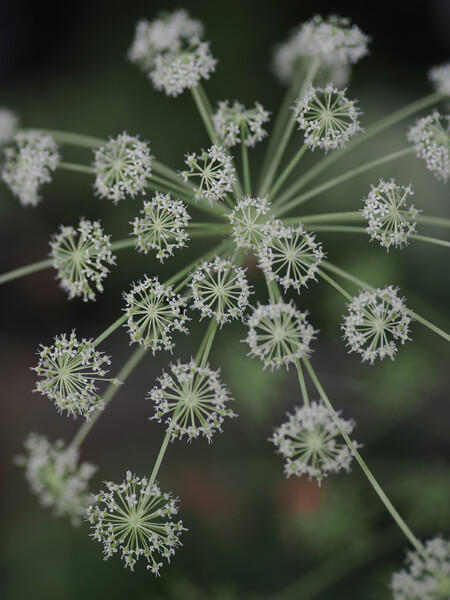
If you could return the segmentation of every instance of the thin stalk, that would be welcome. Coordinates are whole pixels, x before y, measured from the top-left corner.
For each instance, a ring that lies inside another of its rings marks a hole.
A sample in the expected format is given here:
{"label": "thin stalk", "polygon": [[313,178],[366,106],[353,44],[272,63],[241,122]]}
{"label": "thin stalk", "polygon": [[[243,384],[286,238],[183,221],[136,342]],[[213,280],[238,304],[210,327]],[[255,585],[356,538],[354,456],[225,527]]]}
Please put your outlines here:
{"label": "thin stalk", "polygon": [[296,359],[296,363],[297,372],[301,389],[303,400],[305,406],[309,406],[309,398],[305,381],[301,365],[299,359]]}
{"label": "thin stalk", "polygon": [[299,191],[308,183],[338,160],[348,152],[356,147],[361,143],[366,141],[375,135],[390,127],[400,121],[442,100],[445,96],[440,93],[433,93],[413,102],[383,118],[370,126],[362,133],[356,136],[348,143],[346,147],[336,152],[332,152],[311,168],[288,189],[285,193],[287,198],[291,197]]}
{"label": "thin stalk", "polygon": [[271,198],[276,195],[276,194],[292,171],[297,165],[301,159],[307,149],[307,145],[303,144],[289,163],[285,169],[282,173],[278,178],[269,192],[269,197]]}
{"label": "thin stalk", "polygon": [[162,163],[154,158],[153,157],[151,164],[153,170],[160,175],[167,178],[172,180],[175,182],[180,182],[180,175],[173,169]]}
{"label": "thin stalk", "polygon": [[135,247],[137,240],[138,239],[133,237],[131,238],[125,238],[112,243],[109,247],[109,250],[114,251],[130,248]]}
{"label": "thin stalk", "polygon": [[248,149],[244,141],[244,128],[241,124],[241,148],[242,168],[243,172],[244,188],[245,194],[250,195],[251,193],[251,181],[249,161],[248,153]]}
{"label": "thin stalk", "polygon": [[384,156],[353,169],[326,182],[285,203],[291,196],[286,192],[275,201],[272,206],[278,216],[282,215],[303,203],[313,197],[345,181],[376,167],[411,153],[414,151],[414,147],[408,147]]}
{"label": "thin stalk", "polygon": [[[367,479],[386,508],[403,533],[410,542],[422,556],[426,557],[425,551],[422,545],[395,508],[381,487],[365,462],[347,433],[340,427],[338,419],[336,419],[336,423],[343,438],[354,456]],[[337,417],[335,410],[318,379],[317,376],[308,359],[303,358],[303,362],[317,390],[325,404],[333,413]]]}
{"label": "thin stalk", "polygon": [[[151,476],[150,475],[149,485],[151,485],[155,482],[157,475],[169,443],[172,436],[172,431],[168,430],[166,433],[155,463]],[[173,421],[176,417],[176,411],[173,417]]]}
{"label": "thin stalk", "polygon": [[[313,225],[310,227],[316,231],[332,232],[349,233],[358,233],[367,235],[367,231],[365,227],[343,226],[319,225]],[[427,236],[423,236],[415,234],[411,234],[410,237],[412,239],[445,247],[450,247],[450,243],[449,241],[431,237]]]}
{"label": "thin stalk", "polygon": [[[322,261],[321,266],[326,269],[335,273],[353,283],[360,288],[364,288],[372,292],[376,291],[374,287],[369,284],[327,261]],[[450,335],[423,317],[414,312],[415,311],[408,310],[409,315],[422,324],[447,341],[450,341]]]}
{"label": "thin stalk", "polygon": [[[121,386],[115,385],[111,383],[103,396],[104,408],[102,411],[95,411],[89,421],[86,421],[78,430],[70,445],[71,448],[79,448],[95,424],[98,419],[104,412],[111,401],[118,391]],[[124,383],[138,364],[145,354],[146,350],[140,347],[134,351],[117,375],[117,379],[123,383]]]}
{"label": "thin stalk", "polygon": [[198,110],[203,123],[213,145],[217,143],[217,138],[214,129],[211,117],[210,116],[204,94],[199,91],[200,84],[190,88],[194,101]]}
{"label": "thin stalk", "polygon": [[45,259],[10,271],[1,275],[0,276],[0,285],[5,283],[36,272],[47,269],[52,267],[52,259]]}
{"label": "thin stalk", "polygon": [[[302,223],[313,223],[328,222],[330,223],[344,221],[365,221],[365,220],[360,211],[351,211],[347,212],[326,213],[307,215],[303,215],[300,217],[291,217],[283,220],[284,224],[297,223],[300,219]],[[450,219],[425,215],[416,215],[415,220],[420,224],[433,226],[450,228]]]}
{"label": "thin stalk", "polygon": [[290,85],[285,94],[279,111],[277,112],[273,128],[269,136],[268,144],[261,171],[261,177],[258,183],[258,188],[261,188],[263,177],[269,166],[270,160],[277,146],[285,126],[286,121],[289,117],[289,110],[294,99],[300,94],[303,78],[303,70],[299,67],[295,73]]}
{"label": "thin stalk", "polygon": [[128,317],[127,317],[126,313],[120,317],[95,339],[92,346],[97,346],[103,341],[124,323],[125,323]]}
{"label": "thin stalk", "polygon": [[352,296],[343,288],[336,282],[330,277],[320,269],[318,269],[318,272],[320,276],[337,290],[348,300],[351,301],[353,300]]}
{"label": "thin stalk", "polygon": [[94,174],[95,172],[94,168],[89,166],[73,163],[65,162],[61,162],[58,164],[58,168],[69,171],[78,172],[89,174]]}
{"label": "thin stalk", "polygon": [[78,146],[95,149],[106,144],[107,140],[76,133],[47,129],[39,129],[39,131],[52,137],[57,142],[63,144]]}
{"label": "thin stalk", "polygon": [[[267,167],[258,196],[262,197],[267,194],[285,151],[290,138],[294,129],[296,123],[292,115],[288,120],[283,133],[270,162]],[[314,60],[311,65],[303,82],[299,95],[301,96],[313,79],[318,70],[319,64],[319,60]]]}
{"label": "thin stalk", "polygon": [[185,195],[192,194],[193,192],[192,188],[183,182],[179,176],[178,182],[172,181],[169,179],[152,174],[151,179],[152,180],[163,185],[167,188]]}
{"label": "thin stalk", "polygon": [[195,361],[200,367],[204,367],[206,364],[212,345],[218,327],[218,323],[217,319],[213,318],[211,319],[196,356]]}

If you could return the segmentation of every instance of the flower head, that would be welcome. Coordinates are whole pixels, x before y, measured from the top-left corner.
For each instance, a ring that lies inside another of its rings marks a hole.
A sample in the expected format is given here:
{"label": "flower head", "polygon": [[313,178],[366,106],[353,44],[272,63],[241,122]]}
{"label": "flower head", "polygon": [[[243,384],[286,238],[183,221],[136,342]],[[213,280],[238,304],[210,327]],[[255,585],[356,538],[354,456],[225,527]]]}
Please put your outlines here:
{"label": "flower head", "polygon": [[155,405],[155,415],[150,419],[156,419],[159,423],[164,418],[167,425],[167,431],[172,433],[172,440],[176,438],[181,439],[185,434],[190,440],[201,435],[205,436],[210,443],[215,430],[220,431],[225,417],[235,417],[236,415],[226,404],[232,399],[229,392],[220,379],[220,370],[212,371],[208,364],[199,367],[193,359],[188,363],[184,364],[180,363],[170,365],[171,374],[165,373],[158,379],[159,385],[149,392],[148,397]]}
{"label": "flower head", "polygon": [[313,151],[316,147],[323,148],[326,152],[331,149],[337,149],[345,147],[350,138],[362,130],[358,118],[361,112],[357,107],[355,100],[348,100],[345,95],[345,90],[339,90],[330,83],[324,88],[315,88],[311,86],[301,98],[297,99],[293,108],[295,120],[299,123],[299,129],[304,131],[305,142]]}
{"label": "flower head", "polygon": [[292,226],[286,227],[279,220],[265,229],[265,235],[258,249],[259,264],[269,281],[275,280],[286,289],[292,287],[299,292],[301,287],[311,279],[315,280],[315,276],[324,254],[321,243],[315,241],[315,235],[307,232],[300,223],[297,227]]}
{"label": "flower head", "polygon": [[189,238],[186,228],[190,217],[184,205],[180,200],[172,199],[169,193],[165,195],[157,192],[152,200],[144,203],[144,207],[141,213],[144,217],[135,219],[133,223],[133,233],[137,239],[137,249],[145,253],[152,249],[157,250],[157,258],[162,262],[169,256],[173,256],[173,249],[186,246],[186,242]]}
{"label": "flower head", "polygon": [[225,146],[230,147],[242,142],[247,146],[253,147],[267,135],[267,131],[263,128],[263,124],[269,120],[270,113],[264,109],[260,103],[255,102],[255,107],[251,109],[246,109],[245,106],[236,101],[230,106],[228,101],[223,101],[218,103],[218,109],[212,117],[217,137],[223,142]]}
{"label": "flower head", "polygon": [[245,276],[245,270],[240,267],[235,267],[231,260],[224,260],[216,257],[214,261],[208,263],[203,260],[193,274],[190,285],[194,302],[192,307],[201,312],[201,317],[215,318],[221,326],[233,319],[242,318],[244,312],[249,303],[250,287]]}
{"label": "flower head", "polygon": [[82,339],[80,342],[73,331],[68,339],[65,334],[55,337],[55,345],[48,347],[41,345],[38,366],[32,368],[40,378],[34,391],[40,392],[54,402],[59,412],[65,411],[74,417],[81,415],[88,419],[94,410],[100,410],[104,409],[104,403],[97,389],[97,383],[102,380],[119,385],[117,380],[108,378],[104,366],[110,364],[110,358],[102,352],[96,350],[91,340]]}
{"label": "flower head", "polygon": [[315,337],[316,330],[306,321],[307,313],[298,311],[292,303],[284,303],[280,300],[276,304],[258,305],[246,323],[249,329],[247,337],[244,341],[249,344],[250,350],[249,355],[253,357],[257,356],[262,360],[264,367],[279,368],[283,366],[287,367],[301,358],[311,354],[310,343]]}
{"label": "flower head", "polygon": [[10,110],[6,108],[0,108],[0,146],[7,144],[12,138],[15,130],[17,126],[18,120],[17,116]]}
{"label": "flower head", "polygon": [[91,478],[98,468],[86,462],[79,464],[79,450],[70,446],[66,448],[64,443],[61,439],[53,443],[49,442],[45,436],[32,432],[24,443],[26,454],[16,457],[16,463],[25,469],[25,476],[33,493],[37,495],[42,506],[51,508],[56,516],[69,516],[74,524],[78,524],[89,502],[87,487]]}
{"label": "flower head", "polygon": [[161,13],[158,18],[149,22],[145,19],[141,19],[137,24],[134,39],[128,53],[128,58],[139,66],[145,71],[149,71],[154,66],[155,60],[157,55],[170,51],[172,52],[181,48],[182,42],[194,37],[201,37],[203,34],[203,26],[201,22],[190,18],[188,13],[182,9],[178,9],[171,13]]}
{"label": "flower head", "polygon": [[391,587],[395,600],[447,600],[450,596],[450,542],[438,536],[424,543],[424,556],[417,551],[408,551],[406,561],[407,569],[396,573],[392,576]]}
{"label": "flower head", "polygon": [[155,88],[160,91],[164,90],[166,95],[174,97],[179,96],[184,90],[197,86],[201,79],[209,79],[211,74],[215,69],[217,61],[212,55],[209,46],[209,42],[201,42],[196,36],[187,41],[172,50],[157,55],[154,60],[149,76]]}
{"label": "flower head", "polygon": [[145,187],[151,175],[151,166],[152,158],[148,143],[142,141],[137,137],[133,137],[124,132],[114,139],[110,138],[106,145],[95,151],[94,167],[96,175],[94,186],[96,193],[102,198],[109,198],[116,204],[127,196],[135,197],[138,193],[145,194]]}
{"label": "flower head", "polygon": [[368,226],[366,230],[371,236],[371,241],[376,238],[381,245],[389,250],[390,246],[401,247],[408,242],[410,235],[416,232],[416,223],[414,219],[419,212],[413,205],[407,206],[406,201],[409,196],[413,195],[412,185],[399,187],[393,179],[387,182],[380,178],[378,185],[372,185],[368,197],[364,199],[365,205],[361,212],[364,218],[368,219]]}
{"label": "flower head", "polygon": [[203,199],[207,201],[211,204],[216,201],[223,200],[228,192],[232,192],[234,183],[236,182],[235,170],[232,164],[232,157],[228,156],[222,147],[213,144],[207,151],[203,151],[198,155],[194,153],[186,155],[186,164],[190,169],[179,173],[186,183],[190,177],[200,178],[199,184],[195,191],[195,200]]}
{"label": "flower head", "polygon": [[147,568],[157,575],[163,563],[157,561],[163,556],[169,561],[177,548],[182,545],[178,538],[185,529],[181,521],[175,522],[171,518],[178,513],[177,503],[178,499],[173,499],[170,493],[162,493],[157,483],[150,483],[146,477],[140,478],[128,471],[125,480],[120,484],[105,481],[106,489],[93,496],[94,502],[87,510],[87,517],[92,529],[91,537],[103,544],[105,560],[120,550],[125,567],[133,571],[136,563],[142,555],[147,561]]}
{"label": "flower head", "polygon": [[107,265],[115,265],[115,257],[110,250],[110,236],[105,235],[98,221],[91,222],[81,217],[78,229],[68,226],[61,226],[59,232],[52,237],[50,254],[53,266],[57,271],[57,278],[60,282],[61,287],[69,293],[69,299],[82,296],[84,301],[95,300],[94,286],[98,292],[103,292],[103,281],[109,272]]}
{"label": "flower head", "polygon": [[[350,19],[332,15],[325,19],[317,14],[309,21],[294,29],[288,39],[277,47],[274,56],[274,65],[275,71],[282,81],[287,82],[291,80],[300,62],[313,59],[319,59],[321,66],[327,66],[333,69],[345,69],[349,63],[355,63],[368,54],[368,43],[371,39],[355,25],[351,25]],[[336,83],[336,79],[330,78]]]}
{"label": "flower head", "polygon": [[189,333],[185,324],[188,319],[185,313],[186,299],[174,293],[171,286],[165,286],[159,282],[158,277],[150,278],[145,276],[143,281],[133,285],[131,291],[125,294],[128,332],[132,343],[136,342],[145,348],[150,348],[154,355],[157,350],[171,350],[174,346],[171,335],[172,330]]}
{"label": "flower head", "polygon": [[408,141],[413,142],[416,153],[416,156],[424,160],[428,169],[440,180],[446,183],[450,176],[450,115],[441,116],[436,110],[430,115],[419,119],[414,126],[410,128],[407,135]]}
{"label": "flower head", "polygon": [[433,67],[429,72],[429,78],[437,91],[450,97],[450,62],[444,64]]}
{"label": "flower head", "polygon": [[[299,477],[305,474],[316,479],[318,483],[330,473],[336,473],[342,470],[349,471],[353,453],[344,441],[339,441],[341,431],[350,436],[356,424],[350,420],[345,420],[336,413],[328,408],[321,402],[313,402],[308,406],[296,407],[293,414],[288,414],[288,420],[275,430],[271,440],[277,448],[279,453],[286,459],[284,471],[287,477],[293,474]],[[353,442],[355,449],[357,444]]]}
{"label": "flower head", "polygon": [[18,197],[23,206],[36,206],[41,199],[38,193],[40,185],[51,181],[50,173],[56,169],[60,161],[57,143],[50,136],[44,135],[37,131],[29,131],[27,132],[19,132],[12,138],[12,146],[5,148],[5,161],[2,172],[2,178],[14,195]]}
{"label": "flower head", "polygon": [[[237,247],[256,249],[262,241],[267,224],[267,220],[265,216],[268,212],[270,208],[270,203],[267,196],[260,198],[253,198],[246,196],[237,202],[233,211],[226,214],[233,228],[233,234],[235,241]],[[269,223],[273,223],[273,219]]]}
{"label": "flower head", "polygon": [[396,340],[403,344],[408,340],[409,326],[412,319],[403,299],[398,296],[398,289],[391,286],[373,292],[364,290],[348,304],[348,314],[344,319],[342,327],[345,339],[349,348],[349,352],[356,352],[360,354],[363,362],[368,361],[372,364],[376,358],[384,359],[387,355],[393,360],[397,351]]}

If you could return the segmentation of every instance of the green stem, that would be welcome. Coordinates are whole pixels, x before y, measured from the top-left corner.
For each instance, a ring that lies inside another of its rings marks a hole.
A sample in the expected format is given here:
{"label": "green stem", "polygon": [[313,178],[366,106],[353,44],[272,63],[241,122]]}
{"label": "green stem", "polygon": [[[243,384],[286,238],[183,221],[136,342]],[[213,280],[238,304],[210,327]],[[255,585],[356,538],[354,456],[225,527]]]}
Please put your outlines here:
{"label": "green stem", "polygon": [[[115,396],[121,386],[111,383],[103,396],[104,408],[102,411],[95,411],[90,420],[85,422],[79,429],[72,441],[70,445],[71,448],[79,448],[82,443],[99,418],[104,412],[114,396]],[[146,353],[146,350],[140,347],[134,351],[117,375],[117,379],[123,384]]]}
{"label": "green stem", "polygon": [[218,323],[217,319],[212,318],[207,329],[197,353],[195,360],[196,364],[197,364],[201,367],[205,366],[211,349],[214,338],[217,331]]}
{"label": "green stem", "polygon": [[199,91],[200,84],[190,88],[193,98],[198,110],[201,117],[203,123],[213,145],[217,143],[217,138],[215,133],[213,124],[212,120],[208,111],[207,105],[203,93]]}
{"label": "green stem", "polygon": [[[362,280],[343,270],[327,261],[322,261],[320,266],[350,281],[360,288],[364,288],[375,293],[375,288]],[[409,315],[422,324],[447,341],[450,341],[450,335],[429,321],[419,315],[413,311],[408,310]]]}
{"label": "green stem", "polygon": [[125,238],[112,243],[109,247],[109,250],[114,251],[130,248],[135,247],[137,240],[137,238],[132,237],[134,238]]}
{"label": "green stem", "polygon": [[244,128],[241,124],[241,151],[242,165],[244,184],[244,188],[245,194],[250,195],[251,193],[251,181],[249,161],[248,153],[248,149],[244,141]]}
{"label": "green stem", "polygon": [[332,411],[336,418],[336,423],[341,434],[366,477],[390,514],[401,530],[410,542],[422,556],[426,555],[422,544],[416,537],[390,501],[370,470],[347,433],[340,427],[337,415],[330,401],[318,379],[315,372],[307,358],[302,359],[310,376],[325,405]]}
{"label": "green stem", "polygon": [[[294,129],[296,122],[291,114],[291,116],[287,122],[286,126],[265,173],[258,196],[262,197],[267,194],[285,151],[290,138]],[[314,60],[311,65],[303,82],[299,96],[301,96],[312,81],[319,67],[319,60]]]}
{"label": "green stem", "polygon": [[[300,217],[291,217],[283,220],[284,224],[296,223],[300,221],[303,223],[338,222],[343,221],[365,221],[365,220],[360,211],[351,211],[347,212],[326,213],[307,215],[303,215]],[[414,219],[419,223],[425,225],[450,228],[450,219],[419,214]]]}
{"label": "green stem", "polygon": [[332,152],[311,168],[286,191],[286,198],[291,197],[307,184],[348,152],[356,147],[361,143],[367,140],[398,122],[442,100],[445,96],[440,93],[433,93],[413,102],[402,108],[381,119],[367,128],[364,132],[355,137],[348,143],[346,147],[336,152]]}
{"label": "green stem", "polygon": [[152,174],[151,179],[152,180],[163,185],[167,188],[174,191],[176,193],[180,193],[184,195],[193,194],[192,188],[188,185],[183,183],[180,177],[177,182],[172,181],[164,177],[162,177]]}
{"label": "green stem", "polygon": [[58,164],[58,168],[69,171],[79,172],[89,174],[91,175],[95,173],[95,171],[93,167],[88,166],[74,163],[65,162],[61,162]]}
{"label": "green stem", "polygon": [[320,269],[318,269],[318,272],[320,276],[337,290],[348,300],[351,301],[353,300],[352,296],[343,288],[336,282],[330,277]]}
{"label": "green stem", "polygon": [[[150,475],[149,485],[152,485],[155,481],[161,465],[163,459],[172,435],[171,429],[166,432],[166,433],[155,463],[153,469],[151,476]],[[173,418],[174,420],[176,417],[176,413],[174,413]]]}
{"label": "green stem", "polygon": [[47,269],[52,267],[52,259],[45,259],[10,271],[1,275],[0,276],[0,285],[2,284],[39,271]]}
{"label": "green stem", "polygon": [[[322,184],[285,203],[291,196],[287,191],[274,202],[272,206],[278,216],[282,215],[303,203],[313,197],[345,181],[376,167],[414,152],[414,147],[408,147],[384,156],[353,169]],[[281,210],[278,209],[282,206]]]}
{"label": "green stem", "polygon": [[180,175],[173,169],[162,163],[154,158],[153,157],[151,164],[153,170],[160,175],[177,183],[180,183]]}
{"label": "green stem", "polygon": [[78,146],[95,149],[106,144],[108,140],[75,133],[55,130],[47,129],[39,129],[39,131],[52,137],[57,142],[63,144]]}
{"label": "green stem", "polygon": [[297,372],[301,389],[303,400],[305,406],[309,406],[309,398],[303,372],[300,361],[296,358],[296,364]]}
{"label": "green stem", "polygon": [[271,198],[276,195],[276,194],[292,171],[301,159],[307,149],[308,148],[306,144],[303,144],[282,173],[278,178],[271,189],[269,193],[269,197]]}
{"label": "green stem", "polygon": [[120,317],[102,333],[94,340],[93,345],[93,346],[97,346],[124,323],[126,322],[127,318],[128,318],[126,314],[125,314]]}
{"label": "green stem", "polygon": [[269,162],[278,144],[286,123],[286,122],[290,115],[290,108],[294,99],[299,96],[303,79],[303,72],[302,68],[298,68],[295,72],[291,82],[285,94],[279,111],[277,112],[273,128],[269,136],[268,144],[261,171],[261,175],[258,186],[259,190],[261,187],[263,177],[269,166]]}
{"label": "green stem", "polygon": [[[333,232],[348,233],[358,233],[367,235],[367,231],[365,227],[343,226],[319,225],[312,225],[311,228],[315,231]],[[416,240],[441,246],[446,247],[450,247],[450,242],[442,239],[412,234],[409,238]],[[306,229],[310,229],[309,227]]]}

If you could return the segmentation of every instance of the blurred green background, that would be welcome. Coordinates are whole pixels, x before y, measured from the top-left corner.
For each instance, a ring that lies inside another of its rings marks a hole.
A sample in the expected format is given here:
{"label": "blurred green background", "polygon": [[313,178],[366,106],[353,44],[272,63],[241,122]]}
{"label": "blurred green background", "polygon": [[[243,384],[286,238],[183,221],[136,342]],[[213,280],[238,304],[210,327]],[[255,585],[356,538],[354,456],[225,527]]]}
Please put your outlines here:
{"label": "blurred green background", "polygon": [[[153,256],[123,250],[97,303],[68,302],[49,271],[1,287],[1,484],[2,489],[0,597],[9,600],[36,599],[227,600],[272,598],[276,600],[341,599],[381,600],[390,597],[387,587],[392,571],[401,568],[406,542],[356,466],[349,476],[330,477],[320,488],[306,480],[284,480],[281,460],[266,439],[300,398],[295,373],[261,372],[260,363],[246,357],[243,324],[226,326],[218,335],[210,359],[232,390],[239,419],[230,421],[211,446],[201,440],[171,444],[159,475],[161,486],[180,497],[181,517],[190,530],[183,537],[183,546],[157,580],[139,564],[134,573],[125,572],[118,558],[103,562],[100,544],[89,541],[87,526],[76,529],[39,508],[12,460],[30,430],[69,440],[80,424],[59,416],[44,396],[32,395],[37,346],[75,327],[81,336],[94,337],[119,315],[123,305],[121,294],[144,273],[172,274],[204,247],[198,242],[160,267]],[[137,19],[179,7],[179,2],[38,2],[14,0],[0,2],[0,104],[16,110],[24,126],[60,129],[104,137],[127,131],[150,141],[153,155],[176,169],[182,169],[184,155],[209,143],[189,93],[172,100],[154,91],[144,75],[125,59]],[[323,282],[303,292],[298,302],[320,333],[312,360],[334,404],[359,423],[355,436],[364,446],[364,456],[388,494],[418,536],[425,538],[450,531],[448,360],[445,342],[417,324],[412,325],[413,342],[400,349],[397,359],[370,367],[346,352],[339,329],[344,300]],[[349,15],[372,38],[371,55],[356,66],[348,94],[359,99],[364,127],[390,111],[429,92],[425,71],[449,57],[450,2],[417,2],[405,12],[399,4],[309,1],[294,7],[285,2],[193,0],[183,6],[204,22],[219,68],[204,87],[212,100],[235,98],[248,105],[256,100],[275,113],[284,92],[269,70],[271,49],[295,25],[316,13]],[[0,272],[46,257],[49,237],[61,224],[75,224],[79,217],[101,218],[105,230],[115,238],[126,236],[141,200],[122,202],[117,208],[94,197],[89,176],[57,171],[51,184],[42,189],[44,200],[36,209],[23,209],[2,183],[0,190]],[[411,307],[445,329],[449,289],[445,249],[416,242],[401,251],[386,251],[365,237],[320,233],[330,260],[376,285],[398,284]],[[147,420],[152,411],[145,396],[171,357],[165,353],[146,358],[100,420],[83,447],[82,458],[100,466],[93,489],[105,479],[121,481],[127,468],[142,475],[150,472],[163,437],[162,427]],[[352,180],[302,206],[304,213],[358,210],[371,185],[380,177],[395,177],[400,184],[414,183],[414,204],[428,214],[449,217],[448,188],[436,180],[418,159],[408,157]],[[404,146],[406,127],[412,119],[383,133],[335,165],[322,179]],[[125,329],[108,339],[102,348],[113,356],[113,368],[119,368],[130,352]],[[189,337],[178,337],[175,358],[187,359],[194,352],[206,326],[196,325]],[[90,163],[90,152],[63,148],[65,159]],[[256,269],[249,269],[249,281],[261,292],[261,281]],[[252,154],[252,170],[256,173],[265,143]],[[443,238],[445,231],[421,228],[421,233]],[[301,138],[294,133],[290,153]]]}

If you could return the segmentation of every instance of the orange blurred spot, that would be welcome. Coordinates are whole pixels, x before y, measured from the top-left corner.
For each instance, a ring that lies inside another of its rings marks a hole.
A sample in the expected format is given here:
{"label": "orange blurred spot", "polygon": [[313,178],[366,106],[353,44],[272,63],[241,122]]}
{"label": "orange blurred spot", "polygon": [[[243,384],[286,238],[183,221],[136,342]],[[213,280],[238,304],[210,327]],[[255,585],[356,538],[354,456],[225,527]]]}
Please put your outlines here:
{"label": "orange blurred spot", "polygon": [[306,476],[299,478],[291,478],[287,480],[282,484],[279,495],[279,503],[283,510],[294,515],[305,515],[317,512],[324,500],[324,483],[320,488],[314,478],[311,482]]}

